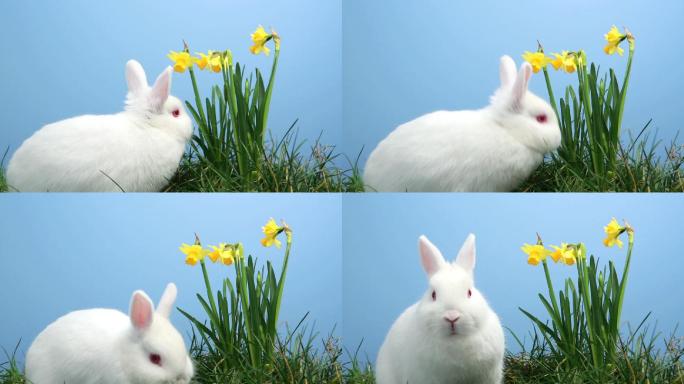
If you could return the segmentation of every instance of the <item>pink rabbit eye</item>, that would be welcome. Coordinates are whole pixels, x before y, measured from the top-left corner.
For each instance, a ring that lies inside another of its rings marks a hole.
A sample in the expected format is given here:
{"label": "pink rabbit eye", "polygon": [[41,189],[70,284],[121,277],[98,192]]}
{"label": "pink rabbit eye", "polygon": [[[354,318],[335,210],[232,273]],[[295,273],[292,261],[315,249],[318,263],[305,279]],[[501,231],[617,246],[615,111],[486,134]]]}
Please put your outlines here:
{"label": "pink rabbit eye", "polygon": [[432,294],[432,298],[434,302],[436,299],[436,293],[433,289]]}
{"label": "pink rabbit eye", "polygon": [[178,109],[174,109],[172,112],[172,116],[177,118],[178,117],[180,116],[180,110]]}
{"label": "pink rabbit eye", "polygon": [[548,119],[546,114],[539,114],[541,115],[537,115],[536,118],[537,122],[542,123],[546,123]]}
{"label": "pink rabbit eye", "polygon": [[150,354],[149,357],[150,362],[161,367],[161,356],[158,354]]}
{"label": "pink rabbit eye", "polygon": [[472,295],[472,293],[471,289],[468,289],[467,295],[469,299]]}

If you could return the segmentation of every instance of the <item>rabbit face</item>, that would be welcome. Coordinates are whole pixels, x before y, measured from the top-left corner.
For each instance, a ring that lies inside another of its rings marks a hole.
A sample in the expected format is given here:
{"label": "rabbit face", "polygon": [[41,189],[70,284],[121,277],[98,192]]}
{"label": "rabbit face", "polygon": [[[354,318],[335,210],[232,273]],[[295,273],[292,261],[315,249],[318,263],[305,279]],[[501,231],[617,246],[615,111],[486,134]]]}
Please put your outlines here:
{"label": "rabbit face", "polygon": [[473,278],[459,267],[448,263],[438,272],[429,279],[429,289],[419,303],[419,310],[426,315],[422,317],[426,331],[432,333],[441,338],[447,338],[457,336],[464,336],[476,333],[479,329],[482,322],[488,315],[486,302],[474,285]]}
{"label": "rabbit face", "polygon": [[508,133],[530,149],[542,155],[557,149],[561,141],[561,136],[556,114],[548,103],[534,94],[528,91],[524,96],[521,105],[516,107],[513,105],[506,109],[501,110],[497,116],[500,126],[505,129]]}
{"label": "rabbit face", "polygon": [[188,384],[194,373],[194,369],[191,360],[187,355],[184,342],[181,336],[166,318],[155,314],[153,322],[147,331],[135,330],[130,334],[122,351],[121,360],[130,382],[169,384]]}
{"label": "rabbit face", "polygon": [[150,114],[150,127],[157,127],[165,131],[184,143],[190,139],[192,135],[192,122],[181,101],[177,98],[173,96],[169,96],[159,112]]}
{"label": "rabbit face", "polygon": [[528,90],[529,81],[532,74],[532,69],[528,62],[521,66],[520,71],[516,74],[515,64],[509,56],[503,56],[500,63],[500,73],[501,85],[492,98],[492,109],[496,123],[512,136],[530,149],[543,155],[554,150],[560,145],[561,137],[560,130],[555,112],[549,103]]}
{"label": "rabbit face", "polygon": [[480,329],[480,325],[488,318],[489,312],[488,306],[484,298],[474,286],[473,272],[475,264],[475,242],[474,235],[469,235],[454,262],[446,262],[439,250],[423,236],[419,239],[419,249],[423,266],[428,276],[429,282],[429,289],[418,304],[417,308],[422,322],[421,326],[428,332],[442,338],[457,336],[465,336],[476,333]]}
{"label": "rabbit face", "polygon": [[132,328],[122,344],[121,353],[122,365],[131,383],[185,384],[189,382],[195,372],[191,361],[187,354],[183,338],[168,320],[176,298],[176,288],[174,284],[169,284],[163,295],[155,313],[151,301],[144,292],[140,291],[135,292],[131,300],[130,317]]}
{"label": "rabbit face", "polygon": [[152,88],[148,85],[145,73],[141,65],[136,60],[130,60],[126,66],[126,77],[129,90],[126,103],[126,111],[140,116],[148,127],[158,129],[171,135],[184,143],[192,136],[192,122],[181,101],[177,98],[170,95],[171,83],[171,68],[167,67],[157,78]]}

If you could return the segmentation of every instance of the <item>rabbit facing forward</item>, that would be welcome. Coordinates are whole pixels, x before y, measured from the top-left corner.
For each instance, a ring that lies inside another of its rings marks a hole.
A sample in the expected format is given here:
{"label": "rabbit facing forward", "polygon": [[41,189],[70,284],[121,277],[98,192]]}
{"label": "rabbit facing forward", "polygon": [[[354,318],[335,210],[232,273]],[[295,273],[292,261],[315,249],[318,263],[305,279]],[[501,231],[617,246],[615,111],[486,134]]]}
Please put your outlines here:
{"label": "rabbit facing forward", "polygon": [[93,309],[74,311],[56,320],[39,334],[27,352],[25,369],[28,380],[34,384],[187,384],[195,372],[181,336],[169,321],[169,316],[173,308],[177,292],[176,286],[171,282],[166,288],[155,312],[151,299],[142,291],[135,291],[131,298],[129,315],[113,309]]}
{"label": "rabbit facing forward", "polygon": [[379,351],[376,364],[377,384],[501,384],[504,352],[504,333],[498,318],[480,292],[475,288],[473,274],[475,263],[475,237],[471,233],[466,240],[454,261],[448,263],[437,248],[424,235],[419,238],[419,251],[422,265],[428,277],[429,286],[422,298],[403,312],[392,325]]}
{"label": "rabbit facing forward", "polygon": [[528,91],[528,83],[532,73],[530,63],[523,63],[517,75],[514,61],[508,55],[500,58],[500,75],[501,85],[491,98],[491,105],[479,110],[447,111],[433,112],[401,125],[380,142],[370,155],[365,167],[364,180],[367,191],[394,192],[509,191],[519,186],[541,163],[545,154],[555,150],[560,145],[561,135],[556,116],[552,108],[547,102]]}
{"label": "rabbit facing forward", "polygon": [[192,123],[180,100],[170,95],[171,83],[171,68],[167,67],[158,77],[154,85],[150,88],[142,65],[133,59],[126,63],[126,77],[129,91],[124,112],[110,115],[84,115],[49,124],[37,131],[19,147],[9,162],[7,172],[7,182],[12,190],[28,192],[64,191],[69,192],[89,191],[94,192],[157,192],[166,186],[176,171],[186,146],[192,135]]}

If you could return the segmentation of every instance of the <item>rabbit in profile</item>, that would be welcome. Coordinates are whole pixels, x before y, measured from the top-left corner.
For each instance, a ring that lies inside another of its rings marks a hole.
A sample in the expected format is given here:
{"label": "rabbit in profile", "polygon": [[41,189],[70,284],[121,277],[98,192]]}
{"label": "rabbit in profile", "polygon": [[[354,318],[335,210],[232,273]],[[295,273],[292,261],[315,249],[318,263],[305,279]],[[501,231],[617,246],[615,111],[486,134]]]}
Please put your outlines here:
{"label": "rabbit in profile", "polygon": [[491,98],[490,105],[480,110],[440,111],[427,114],[399,126],[377,145],[367,161],[364,176],[365,188],[370,191],[426,192],[477,191],[510,191],[519,186],[541,163],[545,154],[555,150],[560,145],[561,135],[556,116],[551,106],[545,101],[527,90],[532,71],[530,63],[524,63],[517,74],[514,61],[508,56],[503,56],[500,61],[500,75],[501,85]]}
{"label": "rabbit in profile", "polygon": [[171,282],[166,288],[155,312],[150,298],[142,291],[135,291],[131,298],[129,315],[113,309],[93,309],[74,311],[56,320],[39,334],[27,352],[25,369],[28,380],[35,384],[188,384],[194,373],[193,365],[187,353],[182,337],[169,321],[169,316],[173,308],[177,292],[176,286]]}
{"label": "rabbit in profile", "polygon": [[146,192],[158,192],[167,184],[176,171],[186,146],[192,135],[192,123],[180,100],[170,95],[171,83],[171,67],[167,68],[161,73],[152,87],[148,85],[145,73],[139,62],[131,60],[126,63],[126,77],[129,89],[124,112],[110,115],[84,115],[49,124],[37,131],[19,147],[9,162],[7,172],[7,182],[11,189],[28,192],[63,191],[77,192],[82,191],[105,192],[109,191]]}
{"label": "rabbit in profile", "polygon": [[499,384],[502,380],[504,349],[504,333],[498,318],[482,295],[475,287],[473,276],[475,264],[475,237],[471,234],[467,238],[454,262],[446,262],[439,250],[423,235],[419,240],[419,251],[423,267],[428,277],[429,287],[420,300],[404,311],[392,325],[380,349],[376,364],[377,384]]}

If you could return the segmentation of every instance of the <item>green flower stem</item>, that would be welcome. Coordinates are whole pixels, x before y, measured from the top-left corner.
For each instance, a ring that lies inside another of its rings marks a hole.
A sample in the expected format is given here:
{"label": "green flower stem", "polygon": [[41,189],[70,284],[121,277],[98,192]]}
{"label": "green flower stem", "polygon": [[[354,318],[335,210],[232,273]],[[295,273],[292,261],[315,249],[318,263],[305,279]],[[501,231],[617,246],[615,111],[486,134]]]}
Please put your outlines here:
{"label": "green flower stem", "polygon": [[623,271],[622,280],[620,283],[619,293],[617,305],[617,313],[615,317],[614,325],[616,329],[619,327],[624,297],[627,283],[633,247],[633,235],[630,233],[628,245],[628,249],[625,264]]}
{"label": "green flower stem", "polygon": [[[258,367],[257,354],[255,348],[256,348],[251,321],[246,320],[250,313],[250,308],[249,291],[248,289],[244,264],[244,256],[241,260],[236,260],[234,264],[237,277],[236,283],[240,283],[236,288],[238,291],[239,299],[242,306],[242,311],[245,318],[244,324],[246,329],[247,345],[249,352],[251,364],[255,367]],[[241,255],[245,255],[242,252],[242,244],[239,245]]]}
{"label": "green flower stem", "polygon": [[214,298],[207,271],[204,260],[203,258],[200,262],[204,280],[207,293],[208,300],[210,304],[212,310],[214,314],[218,313],[214,299]]}
{"label": "green flower stem", "polygon": [[561,117],[558,112],[556,102],[554,95],[553,90],[548,72],[545,66],[543,70],[547,88],[550,103],[556,115],[559,122],[561,121]]}
{"label": "green flower stem", "polygon": [[241,83],[236,82],[236,77],[235,68],[232,64],[227,68],[227,72],[224,76],[224,89],[227,89],[228,103],[227,103],[231,117],[231,119],[233,126],[233,133],[236,149],[235,153],[237,158],[239,173],[243,176],[244,183],[242,188],[246,190],[250,183],[247,160],[245,153],[245,144],[246,139],[243,131],[244,129],[242,122],[239,115],[238,103],[236,91],[236,87],[242,87]]}
{"label": "green flower stem", "polygon": [[595,367],[599,367],[599,354],[597,350],[599,344],[596,339],[597,335],[597,331],[594,316],[592,309],[592,303],[590,294],[589,279],[589,274],[587,266],[586,249],[585,245],[580,243],[581,254],[586,256],[579,259],[577,263],[577,268],[578,274],[577,283],[581,293],[585,316],[585,319],[587,323],[587,329],[589,340],[589,344],[593,363]]}
{"label": "green flower stem", "polygon": [[291,241],[288,235],[288,240],[286,245],[286,249],[284,258],[284,262],[280,277],[277,295],[276,302],[275,318],[278,319],[280,309],[284,286],[285,279],[288,266],[288,264],[291,248]]}
{"label": "green flower stem", "polygon": [[542,262],[545,274],[547,285],[549,292],[549,296],[551,300],[554,311],[556,314],[560,314],[557,303],[554,289],[546,260],[545,258]]}
{"label": "green flower stem", "polygon": [[624,109],[626,98],[626,94],[629,82],[631,72],[633,56],[635,51],[634,47],[634,43],[630,42],[629,53],[626,72],[623,81],[623,86],[620,92],[620,102],[618,110],[618,116],[617,123],[618,133],[621,129],[621,125]]}
{"label": "green flower stem", "polygon": [[203,106],[202,105],[201,99],[198,88],[194,71],[192,67],[190,67],[189,70],[190,75],[194,93],[196,105],[198,109],[198,112],[202,121],[202,124],[206,124],[206,118]]}
{"label": "green flower stem", "polygon": [[276,48],[274,58],[267,88],[264,108],[261,125],[260,140],[263,141],[264,135],[265,129],[266,131],[268,117],[271,98],[279,58],[280,50]]}
{"label": "green flower stem", "polygon": [[591,149],[590,152],[592,164],[594,171],[601,174],[600,157],[603,152],[600,143],[601,141],[594,125],[589,87],[589,81],[586,66],[580,66],[577,71],[578,77],[580,96],[580,102],[584,108],[585,123]]}

